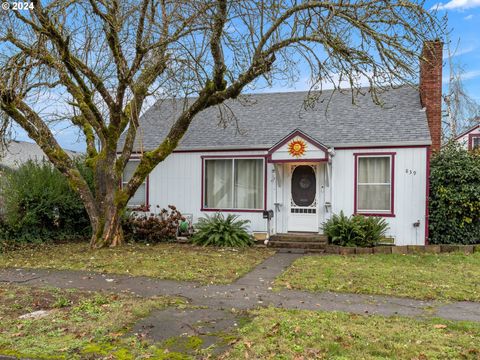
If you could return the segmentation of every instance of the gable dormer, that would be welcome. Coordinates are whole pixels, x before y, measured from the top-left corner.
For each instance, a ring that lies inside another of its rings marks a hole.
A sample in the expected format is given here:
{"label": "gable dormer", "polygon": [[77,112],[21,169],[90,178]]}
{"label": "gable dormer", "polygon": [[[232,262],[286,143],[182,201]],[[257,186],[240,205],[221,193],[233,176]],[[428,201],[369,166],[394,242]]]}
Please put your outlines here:
{"label": "gable dormer", "polygon": [[309,161],[311,162],[328,161],[328,149],[324,145],[297,129],[281,140],[269,150],[269,161],[274,163],[277,162],[300,162]]}

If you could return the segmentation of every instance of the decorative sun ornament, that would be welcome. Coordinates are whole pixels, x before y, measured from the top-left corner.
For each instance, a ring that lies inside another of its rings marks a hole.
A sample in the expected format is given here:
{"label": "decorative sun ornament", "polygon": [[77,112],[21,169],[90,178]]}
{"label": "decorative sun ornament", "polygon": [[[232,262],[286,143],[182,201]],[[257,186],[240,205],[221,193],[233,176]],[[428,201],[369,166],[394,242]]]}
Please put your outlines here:
{"label": "decorative sun ornament", "polygon": [[305,141],[304,141],[300,139],[298,140],[292,140],[288,145],[288,151],[291,156],[298,158],[304,155],[306,150],[307,145]]}

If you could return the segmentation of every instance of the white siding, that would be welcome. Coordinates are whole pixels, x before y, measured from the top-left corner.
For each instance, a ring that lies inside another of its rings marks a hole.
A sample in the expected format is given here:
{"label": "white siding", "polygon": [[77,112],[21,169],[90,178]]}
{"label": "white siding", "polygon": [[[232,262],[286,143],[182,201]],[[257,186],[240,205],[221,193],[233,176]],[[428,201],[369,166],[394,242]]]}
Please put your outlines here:
{"label": "white siding", "polygon": [[[394,238],[397,245],[405,245],[424,244],[425,238],[426,163],[428,149],[424,147],[417,148],[405,148],[338,150],[332,160],[330,184],[322,176],[320,185],[326,185],[322,192],[321,201],[331,201],[333,213],[339,213],[342,209],[346,215],[354,214],[354,153],[395,152],[394,205],[395,217],[385,217],[390,226],[388,235]],[[261,151],[251,152],[242,151],[234,154],[230,152],[174,153],[154,169],[149,178],[149,200],[152,212],[157,212],[157,205],[164,209],[170,204],[176,206],[182,213],[192,214],[195,222],[201,217],[214,212],[201,212],[202,180],[202,156],[247,155],[257,156],[267,154]],[[267,167],[267,209],[275,209],[275,202],[282,204],[271,223],[274,232],[286,232],[286,212],[285,200],[289,198],[284,194],[286,173],[284,164],[277,165],[280,178],[280,187],[276,186],[276,175],[273,164],[269,163]],[[261,212],[231,212],[251,221],[250,231],[267,232],[267,223]],[[321,203],[321,217],[329,218],[332,213],[326,213]],[[420,221],[420,227],[412,226],[416,221]],[[323,164],[322,169],[328,168]]]}
{"label": "white siding", "polygon": [[[149,176],[149,198],[150,208],[152,212],[158,212],[157,204],[160,208],[165,208],[169,205],[173,205],[177,207],[180,212],[186,214],[192,214],[195,222],[205,214],[210,215],[215,213],[211,211],[201,211],[202,181],[202,156],[216,156],[231,155],[235,157],[232,153],[224,152],[192,153],[173,153],[163,162],[158,165]],[[266,223],[261,212],[228,212],[239,215],[243,219],[247,219],[251,220],[250,231],[266,231],[267,227]],[[264,152],[243,152],[235,154],[240,156],[250,155],[254,156],[263,155]]]}
{"label": "white siding", "polygon": [[[333,213],[339,213],[342,209],[347,216],[354,213],[354,169],[355,153],[370,153],[395,152],[394,193],[394,211],[395,217],[384,217],[391,227],[387,234],[394,238],[396,245],[422,245],[425,241],[426,172],[427,148],[391,148],[387,149],[377,149],[337,150],[332,162],[333,176]],[[420,227],[414,227],[413,223],[420,221]]]}

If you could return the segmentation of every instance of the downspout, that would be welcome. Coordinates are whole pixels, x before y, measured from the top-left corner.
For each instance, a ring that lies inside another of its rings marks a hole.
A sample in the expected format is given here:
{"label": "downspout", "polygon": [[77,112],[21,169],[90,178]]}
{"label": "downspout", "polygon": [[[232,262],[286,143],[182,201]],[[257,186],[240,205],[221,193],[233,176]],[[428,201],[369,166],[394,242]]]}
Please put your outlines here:
{"label": "downspout", "polygon": [[334,202],[334,183],[333,162],[333,158],[335,155],[335,149],[332,147],[328,149],[328,161],[327,166],[328,178],[330,190],[330,218],[332,214],[333,216]]}
{"label": "downspout", "polygon": [[429,204],[430,182],[430,167],[431,149],[429,145],[426,149],[426,189],[425,210],[425,245],[429,245]]}
{"label": "downspout", "polygon": [[275,210],[274,214],[275,222],[274,220],[275,227],[274,232],[277,233],[278,225],[278,219],[277,221],[278,215],[278,210],[277,212],[278,205],[277,207],[278,199],[278,174],[275,174],[276,172],[276,165],[274,165],[273,168],[273,173],[274,171],[275,177],[275,193],[274,212]]}
{"label": "downspout", "polygon": [[275,176],[275,196],[274,209],[274,213],[275,223],[274,221],[275,227],[275,233],[278,233],[278,218],[280,211],[280,204],[278,201],[278,190],[280,182],[283,178],[280,174],[280,165],[274,163],[273,167],[273,171]]}

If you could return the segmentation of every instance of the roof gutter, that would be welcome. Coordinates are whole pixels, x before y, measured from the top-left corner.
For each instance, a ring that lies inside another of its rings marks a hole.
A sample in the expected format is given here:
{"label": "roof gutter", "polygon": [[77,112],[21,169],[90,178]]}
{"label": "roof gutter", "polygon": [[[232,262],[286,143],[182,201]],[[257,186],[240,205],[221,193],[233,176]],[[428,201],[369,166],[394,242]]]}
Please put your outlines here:
{"label": "roof gutter", "polygon": [[330,145],[336,149],[349,148],[379,148],[386,147],[390,148],[399,147],[422,147],[429,146],[433,143],[429,140],[427,141],[408,141],[398,142],[394,143],[390,142],[363,143],[339,143]]}
{"label": "roof gutter", "polygon": [[[430,140],[425,141],[405,141],[393,143],[391,142],[374,142],[347,143],[325,144],[328,148],[333,148],[337,150],[360,148],[390,148],[423,147],[429,146],[432,144]],[[178,148],[172,152],[177,153],[212,152],[228,152],[239,151],[243,152],[252,151],[257,151],[267,152],[273,145],[268,145],[260,144],[262,145],[248,146],[215,146],[196,148]],[[143,152],[150,151],[150,149],[144,149]],[[131,154],[138,154],[138,151],[135,151]],[[121,152],[117,153],[121,155]]]}
{"label": "roof gutter", "polygon": [[[400,142],[396,143],[388,142],[366,143],[346,143],[328,144],[328,147],[337,149],[348,148],[375,148],[390,147],[388,148],[397,147],[423,147],[431,145],[431,141],[414,141],[412,142]],[[189,152],[219,151],[268,151],[272,146],[261,145],[259,146],[255,146],[247,147],[249,146],[223,147],[213,147],[191,148],[180,148],[172,151],[176,153]]]}

